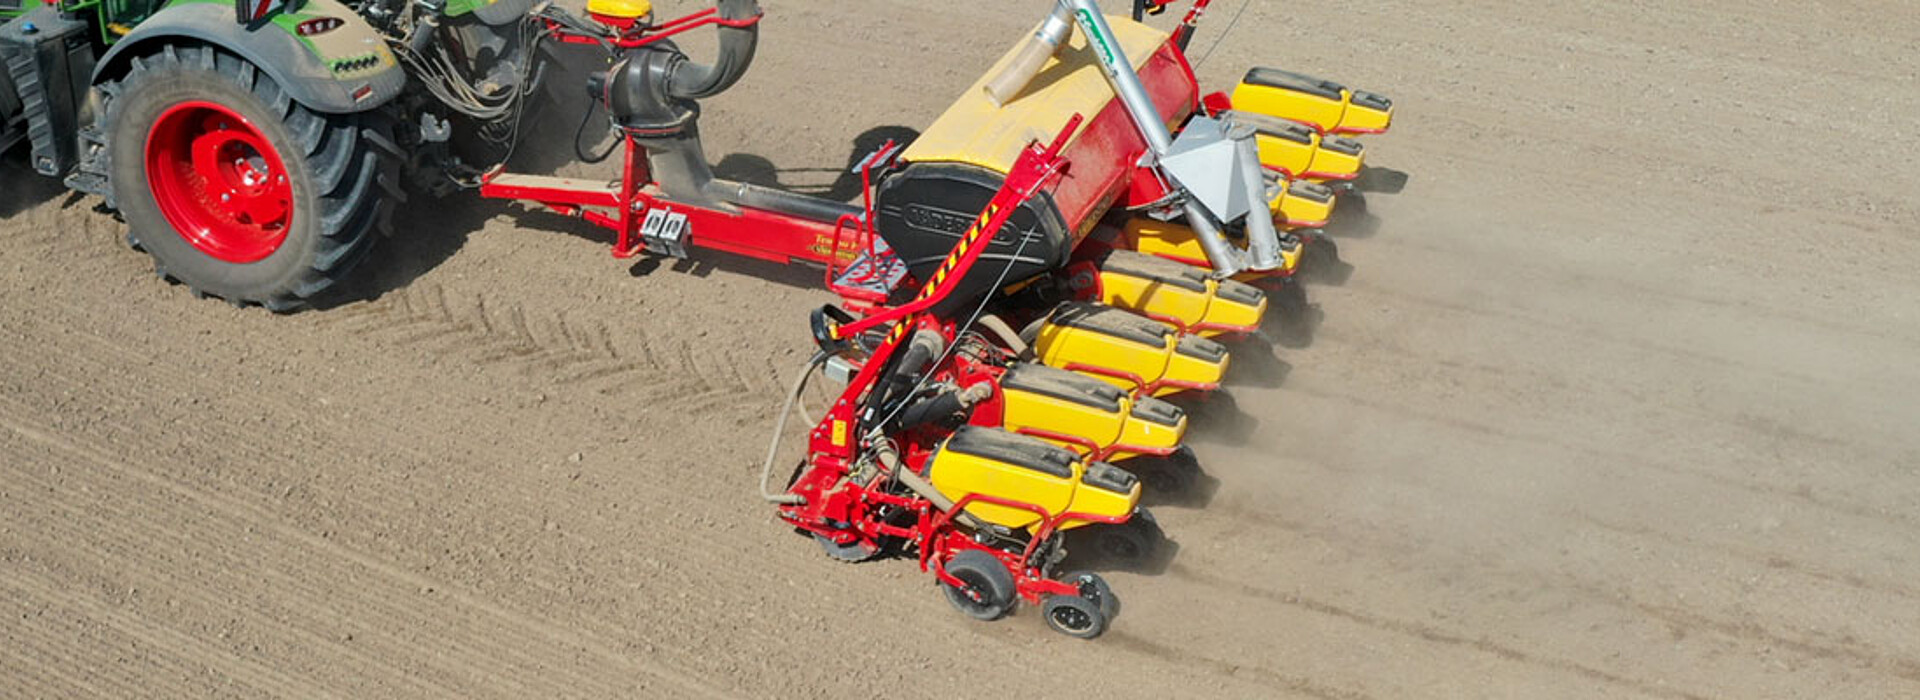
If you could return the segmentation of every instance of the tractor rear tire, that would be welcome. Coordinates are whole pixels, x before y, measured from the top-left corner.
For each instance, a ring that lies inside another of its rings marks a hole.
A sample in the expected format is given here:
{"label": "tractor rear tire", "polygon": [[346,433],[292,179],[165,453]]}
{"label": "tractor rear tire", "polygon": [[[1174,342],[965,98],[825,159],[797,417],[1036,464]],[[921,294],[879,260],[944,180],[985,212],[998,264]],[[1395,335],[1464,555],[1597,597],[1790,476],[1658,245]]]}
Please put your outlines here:
{"label": "tractor rear tire", "polygon": [[982,550],[970,549],[955,554],[944,566],[947,573],[966,584],[963,589],[942,583],[942,588],[949,602],[959,611],[978,620],[991,621],[1002,618],[1012,610],[1015,600],[1016,588],[1011,572],[998,558]]}
{"label": "tractor rear tire", "polygon": [[384,116],[377,114],[321,114],[294,102],[274,79],[241,58],[206,45],[167,45],[157,52],[132,59],[128,74],[103,86],[106,102],[110,177],[120,211],[129,225],[128,242],[152,256],[159,276],[188,285],[197,296],[218,296],[238,306],[258,304],[278,312],[295,310],[348,274],[389,227],[392,209],[405,195],[397,188],[399,155]]}

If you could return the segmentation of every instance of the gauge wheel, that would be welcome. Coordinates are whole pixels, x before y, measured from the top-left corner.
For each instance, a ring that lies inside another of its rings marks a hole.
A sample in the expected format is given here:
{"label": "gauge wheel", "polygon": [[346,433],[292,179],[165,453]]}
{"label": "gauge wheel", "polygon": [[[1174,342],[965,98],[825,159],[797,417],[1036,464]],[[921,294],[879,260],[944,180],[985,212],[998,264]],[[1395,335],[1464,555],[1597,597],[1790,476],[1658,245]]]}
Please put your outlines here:
{"label": "gauge wheel", "polygon": [[985,550],[972,549],[959,552],[946,563],[944,568],[949,575],[961,581],[963,585],[958,587],[943,582],[942,587],[949,602],[962,613],[979,620],[988,621],[997,620],[1010,612],[1014,605],[1015,585],[1012,575],[1001,561]]}

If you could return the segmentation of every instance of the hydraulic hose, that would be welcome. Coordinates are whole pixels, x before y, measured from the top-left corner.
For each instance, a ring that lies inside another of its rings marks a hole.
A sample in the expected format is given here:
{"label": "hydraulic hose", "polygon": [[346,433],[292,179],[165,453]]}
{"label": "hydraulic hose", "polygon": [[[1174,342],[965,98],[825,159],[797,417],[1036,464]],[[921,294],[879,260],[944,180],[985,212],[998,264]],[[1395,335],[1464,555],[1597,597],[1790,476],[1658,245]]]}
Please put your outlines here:
{"label": "hydraulic hose", "polygon": [[928,500],[941,512],[951,511],[956,503],[937,490],[929,481],[903,466],[895,449],[891,444],[881,443],[875,450],[878,460],[887,474],[916,494]]}
{"label": "hydraulic hose", "polygon": [[932,398],[922,400],[909,405],[900,414],[900,424],[903,429],[915,428],[960,416],[979,403],[993,396],[993,386],[991,382],[982,381],[956,391],[946,391]]}
{"label": "hydraulic hose", "polygon": [[[869,406],[903,405],[905,400],[919,389],[923,371],[938,358],[944,358],[945,340],[939,333],[925,328],[914,332],[903,345],[898,358],[873,390]],[[899,407],[891,412],[890,417],[897,417]]]}
{"label": "hydraulic hose", "polygon": [[1029,348],[1028,341],[1010,327],[1003,319],[993,314],[986,314],[979,318],[977,322],[981,327],[995,334],[1000,340],[1016,356],[1025,356]]}
{"label": "hydraulic hose", "polygon": [[406,36],[404,43],[408,49],[417,54],[425,52],[433,40],[440,23],[446,4],[445,0],[425,0],[420,3],[421,11],[416,14],[412,31]]}
{"label": "hydraulic hose", "polygon": [[814,354],[795,381],[783,407],[779,413],[763,466],[760,483],[761,496],[768,502],[783,505],[799,505],[805,503],[805,499],[797,494],[783,493],[773,493],[770,488],[771,475],[788,419],[812,375],[829,358],[828,354],[823,351]]}

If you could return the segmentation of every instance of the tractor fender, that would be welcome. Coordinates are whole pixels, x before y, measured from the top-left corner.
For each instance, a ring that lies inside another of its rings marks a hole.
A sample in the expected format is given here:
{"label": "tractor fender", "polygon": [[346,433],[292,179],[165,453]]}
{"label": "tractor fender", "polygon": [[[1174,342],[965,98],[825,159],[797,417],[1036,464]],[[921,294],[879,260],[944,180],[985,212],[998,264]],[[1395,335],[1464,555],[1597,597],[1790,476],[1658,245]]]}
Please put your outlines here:
{"label": "tractor fender", "polygon": [[[97,85],[125,74],[134,57],[152,52],[171,42],[192,41],[213,45],[242,57],[274,79],[295,102],[321,113],[355,113],[378,107],[402,92],[408,78],[383,39],[360,16],[337,0],[308,0],[296,11],[283,11],[265,20],[244,25],[237,22],[232,2],[188,0],[174,3],[151,16],[111,47],[98,63],[91,80]],[[297,36],[292,29],[302,21],[331,17],[343,22],[334,29],[310,36]]]}

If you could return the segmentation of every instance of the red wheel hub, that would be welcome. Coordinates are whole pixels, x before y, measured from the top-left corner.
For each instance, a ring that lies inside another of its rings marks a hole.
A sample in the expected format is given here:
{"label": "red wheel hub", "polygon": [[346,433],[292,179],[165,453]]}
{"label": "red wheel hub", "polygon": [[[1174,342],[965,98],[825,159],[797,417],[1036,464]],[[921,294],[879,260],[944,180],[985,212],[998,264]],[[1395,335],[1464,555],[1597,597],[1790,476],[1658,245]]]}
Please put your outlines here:
{"label": "red wheel hub", "polygon": [[202,252],[228,263],[252,263],[270,256],[283,244],[294,213],[292,187],[279,153],[253,123],[227,107],[209,102],[189,100],[166,109],[150,129],[145,148],[147,178],[162,214],[183,239]]}

